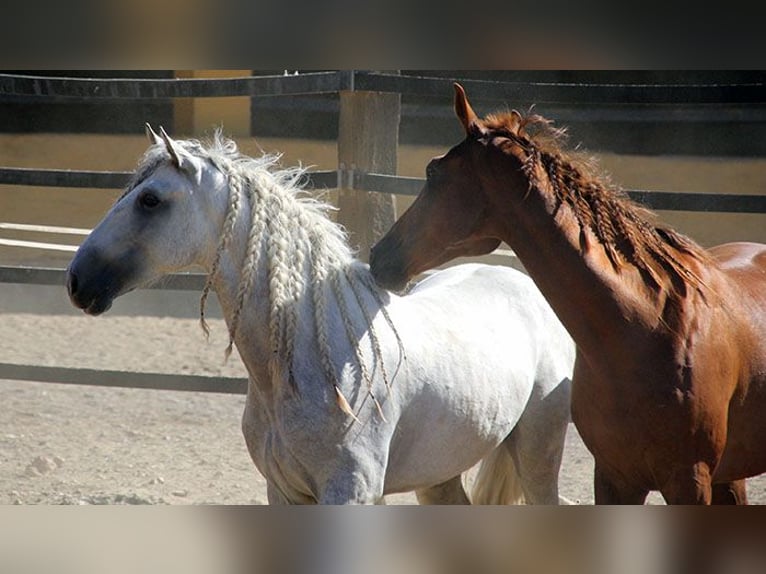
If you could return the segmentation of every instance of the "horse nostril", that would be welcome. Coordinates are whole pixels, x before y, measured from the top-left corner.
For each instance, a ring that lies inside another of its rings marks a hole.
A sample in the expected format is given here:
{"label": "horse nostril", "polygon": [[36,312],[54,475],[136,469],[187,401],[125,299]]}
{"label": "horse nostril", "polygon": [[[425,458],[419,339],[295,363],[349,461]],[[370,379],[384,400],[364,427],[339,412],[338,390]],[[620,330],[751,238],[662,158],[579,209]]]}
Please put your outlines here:
{"label": "horse nostril", "polygon": [[78,285],[77,276],[70,271],[67,275],[67,289],[70,296],[72,296],[76,293]]}

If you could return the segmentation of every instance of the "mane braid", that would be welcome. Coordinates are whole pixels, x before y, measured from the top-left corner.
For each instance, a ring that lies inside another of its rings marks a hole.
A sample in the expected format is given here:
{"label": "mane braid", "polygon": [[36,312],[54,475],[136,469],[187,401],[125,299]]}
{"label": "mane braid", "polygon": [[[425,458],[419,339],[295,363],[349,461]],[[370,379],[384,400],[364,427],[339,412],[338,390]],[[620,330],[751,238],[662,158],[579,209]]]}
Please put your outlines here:
{"label": "mane braid", "polygon": [[487,117],[486,124],[494,137],[508,137],[507,145],[515,144],[525,150],[521,169],[528,179],[531,187],[544,188],[547,184],[558,206],[564,204],[570,208],[581,230],[590,229],[602,247],[613,269],[619,273],[625,263],[632,265],[658,290],[663,289],[666,276],[670,281],[670,293],[673,298],[684,298],[687,284],[696,287],[704,297],[704,282],[679,255],[684,255],[703,262],[710,259],[705,251],[689,239],[669,228],[653,224],[649,219],[652,213],[631,200],[621,190],[606,183],[591,165],[564,154],[560,148],[560,142],[565,136],[564,130],[552,128],[549,121],[536,115],[523,118],[520,123],[511,115],[495,115]]}
{"label": "mane braid", "polygon": [[[225,352],[225,357],[228,358],[233,350],[234,336],[238,328],[242,309],[246,298],[252,287],[254,276],[254,271],[258,266],[264,237],[263,233],[265,228],[266,218],[263,209],[263,202],[259,201],[257,189],[254,185],[246,185],[246,191],[251,208],[251,221],[242,273],[238,287],[235,307],[229,329],[229,343]],[[230,192],[238,195],[241,191],[241,178],[232,177],[230,187],[234,186]]]}
{"label": "mane braid", "polygon": [[205,302],[219,268],[222,255],[230,244],[236,222],[247,210],[242,208],[245,201],[249,207],[248,233],[233,310],[229,319],[229,343],[226,350],[226,358],[231,353],[244,308],[252,291],[256,271],[261,268],[266,278],[270,307],[268,329],[272,355],[268,368],[275,384],[286,382],[296,389],[292,368],[295,343],[298,326],[298,305],[301,300],[309,301],[322,375],[331,387],[340,408],[354,420],[358,420],[340,389],[338,374],[335,370],[330,351],[333,341],[328,330],[328,294],[336,299],[347,339],[352,350],[356,369],[381,417],[385,420],[380,403],[372,392],[373,377],[355,334],[352,311],[359,311],[367,325],[374,365],[378,365],[386,388],[390,392],[390,378],[384,364],[383,351],[369,311],[363,303],[362,291],[367,288],[381,309],[382,314],[395,335],[401,351],[403,346],[376,286],[367,272],[355,263],[342,229],[326,217],[327,205],[300,195],[303,191],[299,184],[304,171],[300,168],[281,170],[274,168],[280,156],[249,157],[238,153],[235,143],[216,133],[212,147],[204,149],[195,142],[180,142],[186,148],[210,160],[227,178],[229,185],[229,205],[214,259],[200,302],[200,317],[203,328],[207,332],[204,316]]}
{"label": "mane braid", "polygon": [[[200,325],[207,339],[209,336],[209,327],[205,319],[205,309],[208,296],[211,289],[214,278],[217,274],[221,258],[229,243],[233,235],[234,227],[239,214],[241,202],[239,188],[236,179],[230,187],[229,205],[222,231],[211,268],[209,272],[201,295],[199,308],[200,316]],[[225,357],[228,358],[230,352],[231,344],[226,353]]]}
{"label": "mane braid", "polygon": [[[365,306],[360,291],[359,279],[356,274],[352,273],[352,267],[350,266],[345,269],[345,277],[353,293],[359,307],[368,325],[373,325],[373,320]],[[382,361],[383,354],[377,334],[374,329],[370,329],[369,334],[373,355],[380,367],[382,378],[388,395],[390,392],[390,385],[387,372],[384,361]],[[372,400],[379,414],[384,422],[388,422],[384,414],[381,406],[378,400],[373,393],[372,388],[372,379],[367,368],[361,359],[359,362],[363,369],[362,374],[364,379],[368,384],[368,393]],[[358,344],[355,348],[358,350]]]}

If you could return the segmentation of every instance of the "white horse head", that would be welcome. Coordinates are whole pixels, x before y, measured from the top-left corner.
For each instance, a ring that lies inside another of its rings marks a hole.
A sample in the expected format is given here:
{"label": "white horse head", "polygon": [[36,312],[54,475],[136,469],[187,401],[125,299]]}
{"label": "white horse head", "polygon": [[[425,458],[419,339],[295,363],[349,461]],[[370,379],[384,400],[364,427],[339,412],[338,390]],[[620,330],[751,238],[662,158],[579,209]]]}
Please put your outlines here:
{"label": "white horse head", "polygon": [[[192,153],[193,143],[172,141],[165,133],[160,137],[149,129],[150,140],[154,143],[147,151],[126,190],[102,221],[87,238],[70,265],[68,275],[68,287],[73,303],[87,313],[96,315],[108,310],[116,297],[153,281],[164,275],[199,265],[205,268],[211,262],[210,239],[220,233],[227,199],[223,193],[226,182],[224,175],[196,153]],[[203,188],[209,193],[199,193]]]}
{"label": "white horse head", "polygon": [[[328,206],[306,196],[298,184],[305,171],[301,168],[277,169],[279,157],[266,154],[256,159],[239,153],[236,144],[217,133],[208,148],[193,140],[175,141],[162,128],[159,135],[147,125],[147,135],[152,145],[148,148],[124,194],[81,246],[69,267],[67,284],[72,303],[92,315],[107,311],[116,297],[168,274],[197,266],[206,270],[209,276],[201,298],[201,319],[205,331],[204,308],[209,290],[218,277],[222,259],[236,269],[236,275],[222,282],[236,287],[227,318],[231,339],[227,354],[231,352],[244,307],[258,276],[267,284],[270,303],[269,331],[274,354],[274,377],[289,379],[297,321],[297,301],[310,297],[315,307],[313,320],[320,346],[324,349],[330,345],[326,316],[328,293],[332,293],[339,302],[348,338],[352,338],[348,308],[360,304],[355,300],[362,289],[373,292],[381,306],[386,295],[378,290],[366,269],[355,263],[343,230],[326,217]],[[330,363],[329,350],[323,350],[324,375],[333,385],[339,376]],[[347,411],[347,402],[337,388],[340,406]],[[367,373],[360,353],[357,368]]]}

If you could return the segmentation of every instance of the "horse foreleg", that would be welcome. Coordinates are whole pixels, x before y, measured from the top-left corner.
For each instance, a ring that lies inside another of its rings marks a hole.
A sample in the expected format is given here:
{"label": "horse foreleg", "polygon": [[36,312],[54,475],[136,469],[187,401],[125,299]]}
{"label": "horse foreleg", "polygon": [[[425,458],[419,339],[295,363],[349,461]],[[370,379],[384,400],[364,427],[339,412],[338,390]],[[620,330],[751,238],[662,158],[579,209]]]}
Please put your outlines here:
{"label": "horse foreleg", "polygon": [[375,465],[364,464],[365,461],[351,460],[339,465],[341,468],[335,473],[329,476],[325,482],[318,487],[316,494],[318,505],[378,505],[384,496],[384,485],[385,469]]}
{"label": "horse foreleg", "polygon": [[442,483],[426,488],[417,490],[416,494],[419,504],[424,505],[469,505],[470,501],[466,493],[462,483],[462,477],[459,475]]}
{"label": "horse foreleg", "polygon": [[648,489],[637,487],[616,482],[604,473],[596,462],[594,473],[594,490],[595,504],[621,504],[640,505],[644,503],[649,493]]}
{"label": "horse foreleg", "polygon": [[712,489],[712,504],[721,505],[747,505],[746,480],[740,480],[724,483],[713,484]]}
{"label": "horse foreleg", "polygon": [[697,504],[710,505],[712,500],[712,485],[710,467],[706,462],[697,462],[688,469],[681,469],[672,475],[670,480],[660,490],[667,504]]}
{"label": "horse foreleg", "polygon": [[267,482],[267,498],[269,505],[288,505],[292,503],[272,482]]}

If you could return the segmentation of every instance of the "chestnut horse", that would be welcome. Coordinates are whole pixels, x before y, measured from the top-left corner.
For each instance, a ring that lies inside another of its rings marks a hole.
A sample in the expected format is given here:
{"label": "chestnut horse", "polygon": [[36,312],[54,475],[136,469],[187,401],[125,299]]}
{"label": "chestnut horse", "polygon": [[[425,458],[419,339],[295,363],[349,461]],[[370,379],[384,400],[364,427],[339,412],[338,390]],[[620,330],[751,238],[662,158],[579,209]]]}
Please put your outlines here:
{"label": "chestnut horse", "polygon": [[562,147],[562,130],[553,130],[549,121],[535,115],[524,117],[515,111],[478,118],[460,86],[456,84],[455,109],[467,138],[427,166],[427,182],[415,202],[371,251],[371,271],[381,287],[399,288],[414,275],[459,256],[489,253],[503,241],[512,247],[575,341],[578,349],[572,392],[572,419],[595,460],[594,491],[596,503],[643,503],[649,491],[658,489],[668,503],[746,502],[745,478],[766,472],[766,245],[733,242],[706,250],[688,238],[652,220],[650,213],[613,188],[593,167]]}

